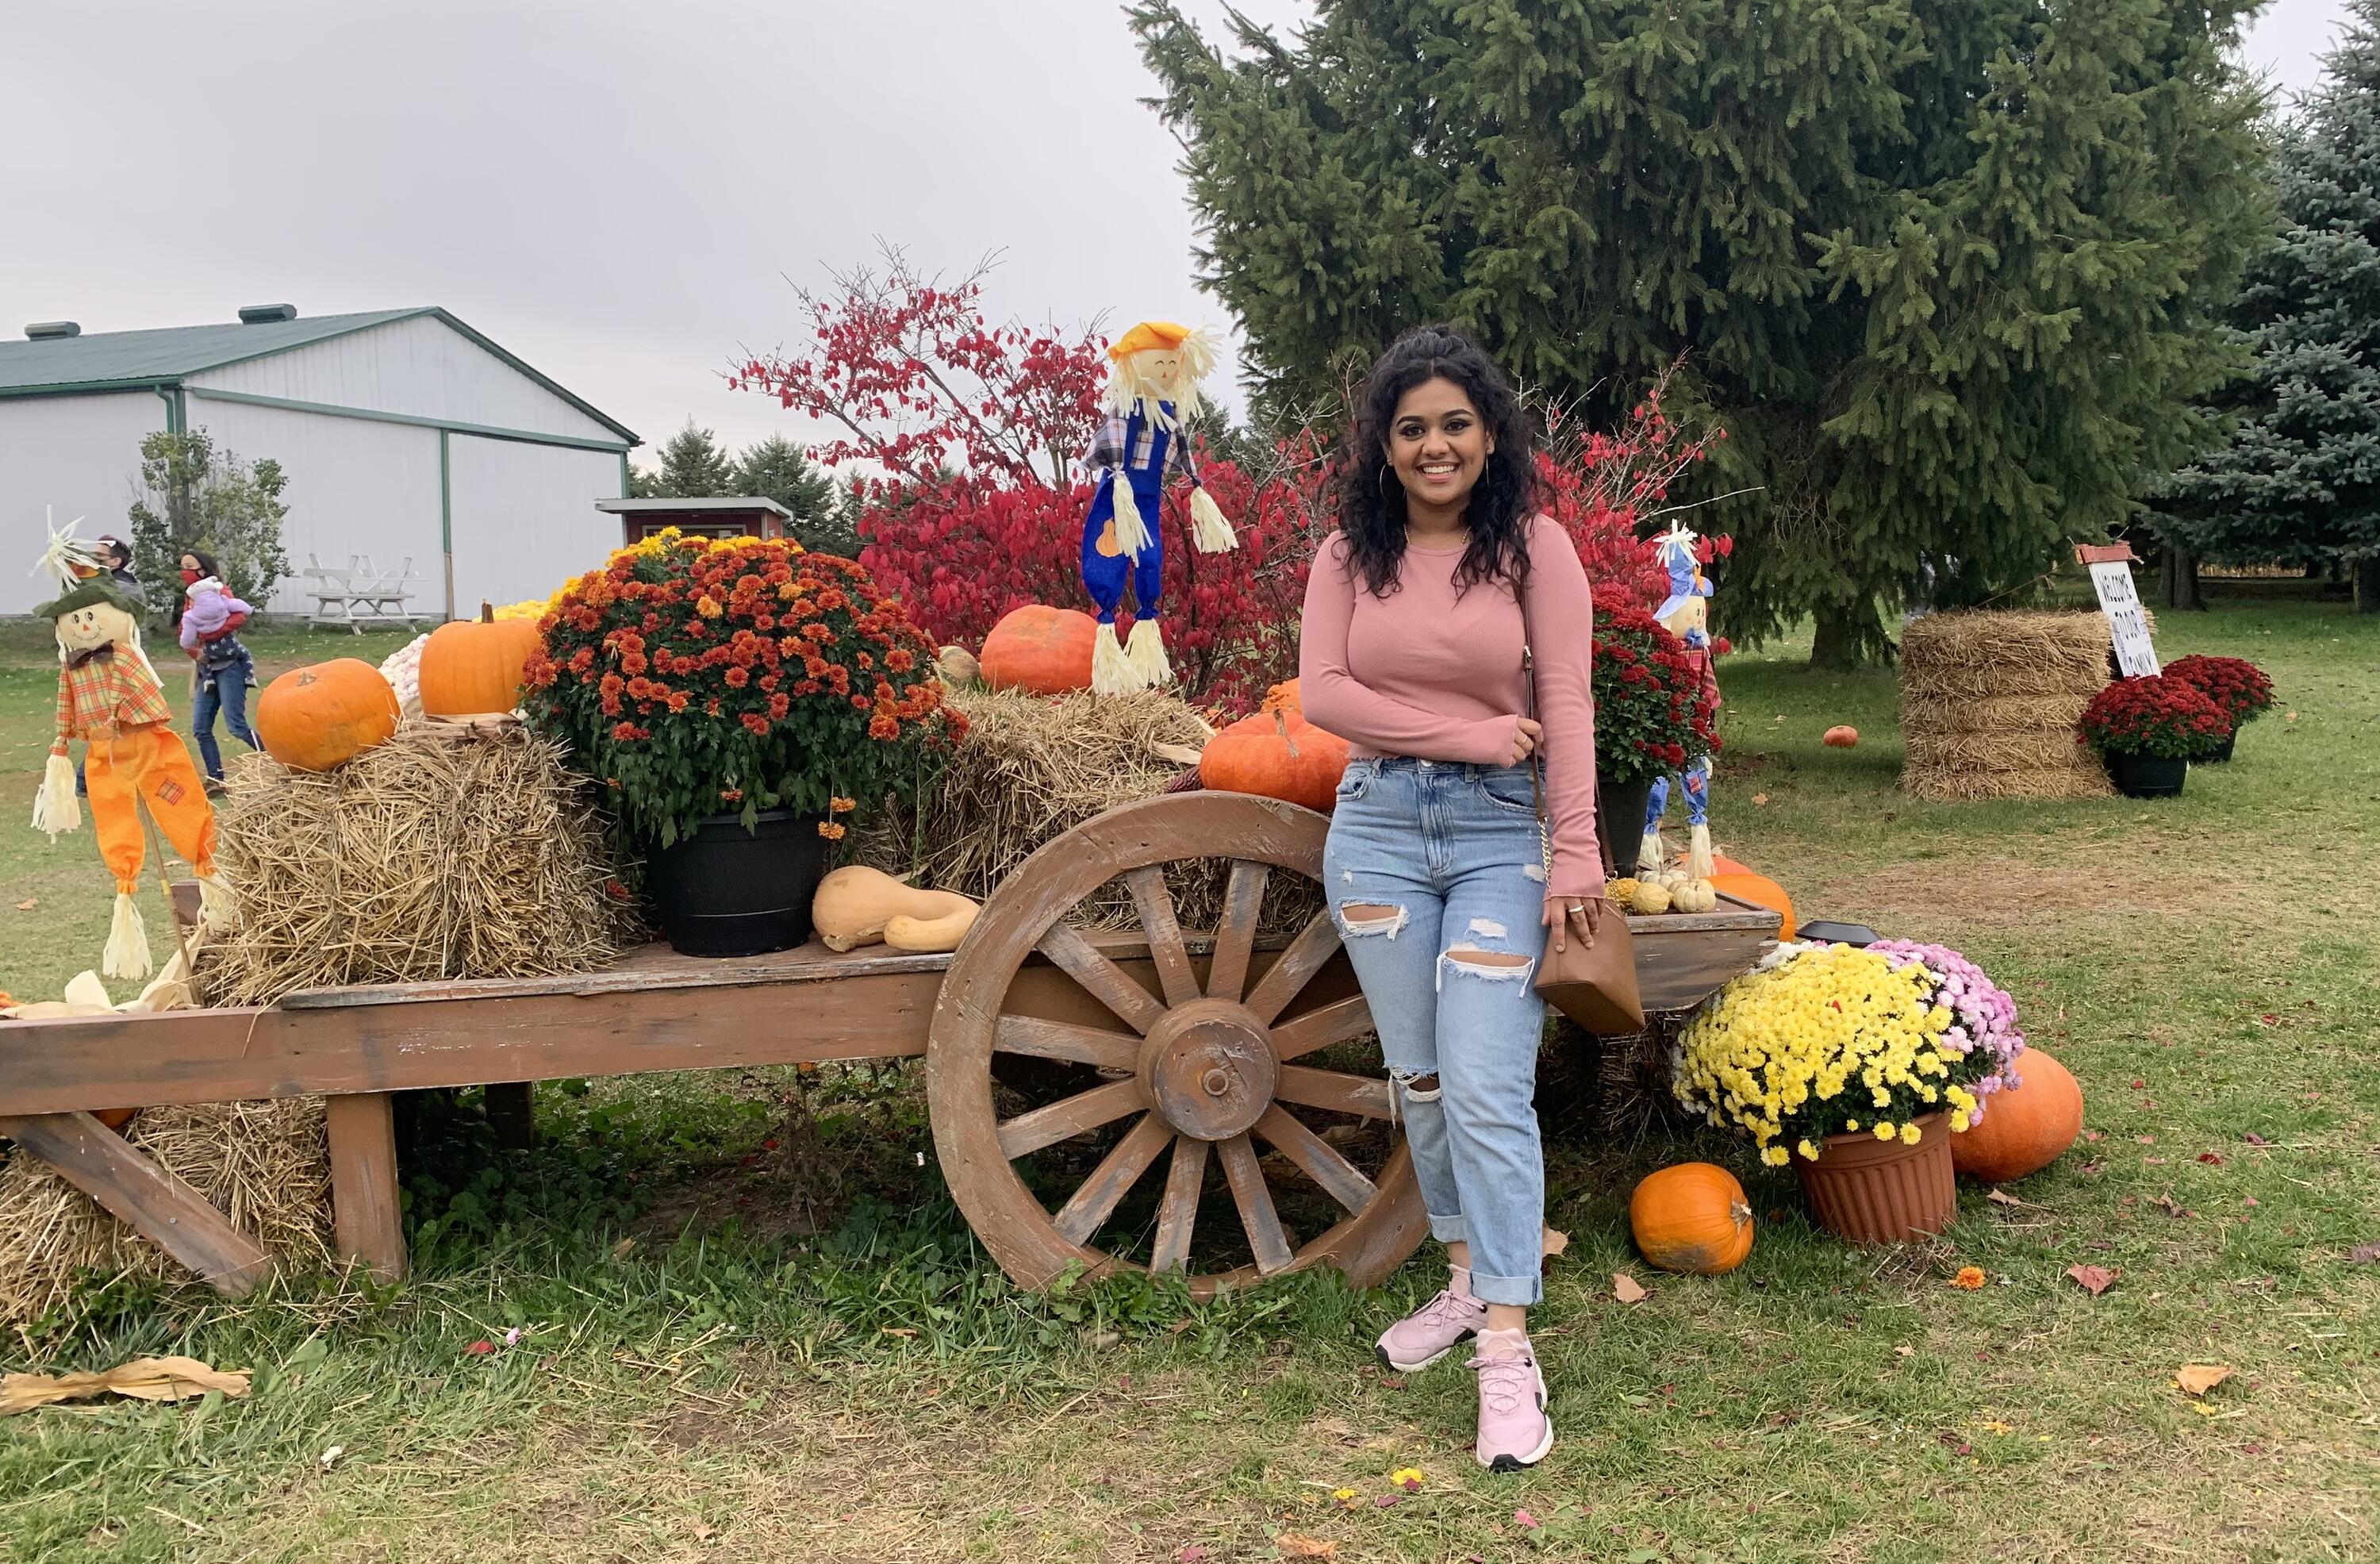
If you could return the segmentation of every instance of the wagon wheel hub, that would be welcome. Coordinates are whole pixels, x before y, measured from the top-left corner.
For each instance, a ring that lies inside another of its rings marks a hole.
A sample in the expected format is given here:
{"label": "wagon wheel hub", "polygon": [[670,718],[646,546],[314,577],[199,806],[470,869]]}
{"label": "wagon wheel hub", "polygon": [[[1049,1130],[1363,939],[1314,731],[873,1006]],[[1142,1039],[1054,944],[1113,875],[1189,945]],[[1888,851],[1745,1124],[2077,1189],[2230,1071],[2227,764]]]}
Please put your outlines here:
{"label": "wagon wheel hub", "polygon": [[1139,1054],[1139,1075],[1152,1108],[1179,1132],[1205,1142],[1222,1142],[1254,1128],[1273,1098],[1280,1068],[1269,1029],[1244,1004],[1207,997],[1170,1009],[1147,1035]]}

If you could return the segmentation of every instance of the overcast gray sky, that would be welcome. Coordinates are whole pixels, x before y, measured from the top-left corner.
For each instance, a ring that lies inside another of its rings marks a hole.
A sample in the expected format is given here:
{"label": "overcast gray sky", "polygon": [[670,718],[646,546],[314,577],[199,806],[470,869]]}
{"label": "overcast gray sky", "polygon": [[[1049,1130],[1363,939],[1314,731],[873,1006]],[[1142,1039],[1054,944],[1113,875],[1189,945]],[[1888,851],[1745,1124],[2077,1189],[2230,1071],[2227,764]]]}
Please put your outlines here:
{"label": "overcast gray sky", "polygon": [[[927,268],[962,269],[988,249],[1006,252],[990,289],[998,314],[1230,324],[1191,283],[1191,223],[1172,172],[1176,148],[1140,99],[1151,88],[1113,0],[414,0],[394,10],[310,0],[79,0],[9,6],[6,91],[0,91],[1,330],[63,317],[97,331],[228,320],[241,303],[288,300],[305,313],[442,304],[657,444],[692,416],[737,445],[776,431],[808,434],[765,398],[726,391],[719,372],[739,344],[764,348],[799,336],[785,273],[814,283],[892,239]],[[2310,84],[2345,0],[2281,0],[2249,39],[2249,55],[2289,90]],[[1243,11],[1277,25],[1311,14],[1305,0],[1239,0]],[[1220,0],[1191,0],[1192,14],[1220,24]]]}

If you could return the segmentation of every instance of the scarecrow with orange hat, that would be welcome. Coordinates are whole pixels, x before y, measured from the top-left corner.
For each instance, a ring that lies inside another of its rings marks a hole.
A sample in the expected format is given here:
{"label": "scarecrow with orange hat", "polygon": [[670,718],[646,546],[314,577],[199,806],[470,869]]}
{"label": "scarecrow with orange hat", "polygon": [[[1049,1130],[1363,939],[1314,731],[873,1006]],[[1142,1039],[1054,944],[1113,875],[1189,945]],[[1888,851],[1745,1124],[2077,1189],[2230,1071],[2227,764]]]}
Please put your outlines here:
{"label": "scarecrow with orange hat", "polygon": [[[1163,322],[1142,322],[1109,348],[1111,369],[1103,419],[1086,463],[1099,475],[1081,539],[1081,574],[1099,611],[1092,678],[1095,691],[1118,693],[1163,685],[1172,678],[1159,625],[1163,564],[1160,521],[1165,485],[1176,474],[1188,478],[1192,544],[1204,554],[1236,548],[1235,532],[1200,482],[1184,426],[1200,408],[1199,382],[1213,369],[1217,348],[1210,334]],[[1128,581],[1134,597],[1134,622],[1128,643],[1119,639],[1115,621]]]}

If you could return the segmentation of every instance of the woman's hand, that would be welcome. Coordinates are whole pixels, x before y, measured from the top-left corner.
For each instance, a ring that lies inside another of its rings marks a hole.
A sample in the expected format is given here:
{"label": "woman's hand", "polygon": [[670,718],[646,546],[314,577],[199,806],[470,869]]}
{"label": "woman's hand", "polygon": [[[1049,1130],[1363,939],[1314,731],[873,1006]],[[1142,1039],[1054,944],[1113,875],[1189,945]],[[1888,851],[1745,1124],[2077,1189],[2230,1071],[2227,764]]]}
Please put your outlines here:
{"label": "woman's hand", "polygon": [[1599,896],[1590,898],[1548,895],[1545,899],[1542,922],[1552,932],[1553,947],[1558,953],[1566,950],[1569,939],[1575,936],[1583,948],[1592,948],[1606,906],[1605,898]]}
{"label": "woman's hand", "polygon": [[1541,739],[1543,729],[1539,723],[1527,717],[1516,717],[1512,747],[1507,764],[1519,765],[1536,751]]}

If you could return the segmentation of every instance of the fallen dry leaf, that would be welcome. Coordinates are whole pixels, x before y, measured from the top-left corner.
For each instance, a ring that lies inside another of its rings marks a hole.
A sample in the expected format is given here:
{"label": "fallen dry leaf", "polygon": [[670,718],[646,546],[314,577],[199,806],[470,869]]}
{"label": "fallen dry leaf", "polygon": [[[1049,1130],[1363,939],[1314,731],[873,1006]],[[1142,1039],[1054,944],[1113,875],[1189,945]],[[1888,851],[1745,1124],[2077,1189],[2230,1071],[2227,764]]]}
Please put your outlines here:
{"label": "fallen dry leaf", "polygon": [[2094,1298],[2105,1292],[2116,1278],[2115,1273],[2105,1267],[2077,1264],[2069,1267],[2064,1274],[2082,1287]]}
{"label": "fallen dry leaf", "polygon": [[2218,1154],[2210,1151],[2201,1154],[2197,1159],[2201,1164],[2219,1166],[2226,1160]]}
{"label": "fallen dry leaf", "polygon": [[2029,1207],[2032,1204],[2009,1194],[2004,1191],[1996,1187],[1987,1191],[1986,1199],[1993,1203],[2014,1207]]}
{"label": "fallen dry leaf", "polygon": [[2169,1191],[2160,1196],[2157,1204],[2170,1216],[2179,1218],[2188,1215],[2186,1208],[2177,1202]]}
{"label": "fallen dry leaf", "polygon": [[2253,1130],[2250,1130],[2243,1133],[2242,1138],[2245,1143],[2257,1146],[2268,1146],[2273,1143],[2265,1137]]}
{"label": "fallen dry leaf", "polygon": [[133,1360],[103,1372],[61,1375],[11,1374],[0,1380],[0,1416],[12,1415],[55,1402],[111,1394],[154,1401],[170,1401],[196,1398],[214,1389],[232,1399],[246,1397],[249,1388],[249,1370],[218,1371],[197,1360],[178,1355]]}
{"label": "fallen dry leaf", "polygon": [[1534,1530],[1539,1527],[1541,1523],[1527,1508],[1515,1509],[1512,1518],[1513,1523],[1526,1530]]}
{"label": "fallen dry leaf", "polygon": [[2180,1367],[2175,1377],[2175,1384],[2185,1393],[2194,1397],[2202,1396],[2232,1375],[2235,1370],[2229,1365],[2212,1364],[2185,1364]]}
{"label": "fallen dry leaf", "polygon": [[38,898],[29,898],[15,904],[16,910],[21,911],[28,911],[35,910],[39,905]]}
{"label": "fallen dry leaf", "polygon": [[1894,1347],[1895,1355],[1905,1358],[1913,1356],[1915,1350],[1913,1346],[1904,1344]]}
{"label": "fallen dry leaf", "polygon": [[1649,1291],[1627,1273],[1614,1273],[1613,1277],[1613,1295],[1617,1301],[1624,1304],[1631,1304],[1644,1301],[1650,1296]]}
{"label": "fallen dry leaf", "polygon": [[1283,1558],[1331,1559],[1337,1557],[1338,1543],[1334,1540],[1321,1539],[1293,1532],[1283,1532],[1275,1540],[1277,1547]]}
{"label": "fallen dry leaf", "polygon": [[2380,1241],[2355,1246],[2350,1252],[2350,1261],[2353,1264],[2380,1264]]}
{"label": "fallen dry leaf", "polygon": [[1209,1558],[1209,1552],[1204,1545],[1191,1544],[1181,1547],[1175,1555],[1176,1564],[1201,1564]]}
{"label": "fallen dry leaf", "polygon": [[1752,797],[1751,801],[1756,806],[1765,806],[1770,801],[1768,796],[1764,792],[1755,792]]}

